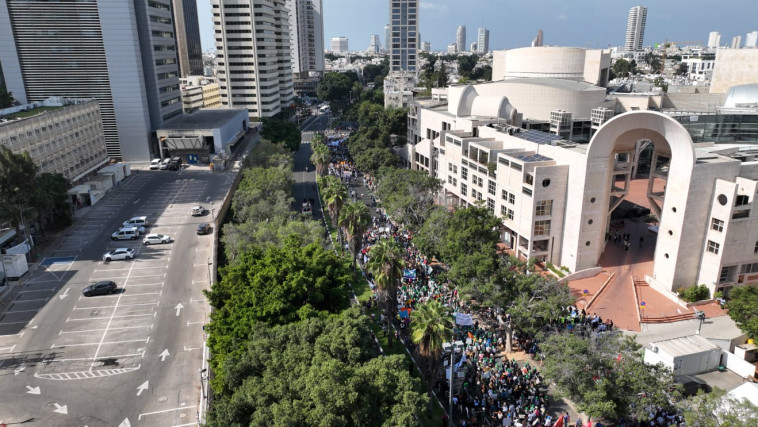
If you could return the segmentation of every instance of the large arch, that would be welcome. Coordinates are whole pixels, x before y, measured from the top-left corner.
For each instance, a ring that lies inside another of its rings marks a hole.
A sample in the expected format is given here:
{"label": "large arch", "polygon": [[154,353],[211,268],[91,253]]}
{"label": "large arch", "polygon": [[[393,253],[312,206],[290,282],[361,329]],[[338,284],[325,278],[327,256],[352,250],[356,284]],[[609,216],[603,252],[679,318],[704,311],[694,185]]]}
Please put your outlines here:
{"label": "large arch", "polygon": [[638,154],[640,141],[651,141],[654,145],[654,165],[657,158],[669,160],[656,172],[667,182],[663,193],[648,193],[648,199],[659,204],[655,212],[659,218],[659,232],[654,259],[654,279],[669,287],[676,287],[677,282],[694,282],[700,260],[680,256],[680,247],[702,244],[704,230],[702,218],[708,203],[691,196],[691,183],[696,157],[692,139],[684,127],[667,115],[651,111],[638,111],[620,115],[610,120],[593,136],[587,149],[585,166],[571,169],[569,196],[567,199],[564,256],[576,271],[596,266],[604,248],[611,212],[625,196],[624,180],[628,184]]}

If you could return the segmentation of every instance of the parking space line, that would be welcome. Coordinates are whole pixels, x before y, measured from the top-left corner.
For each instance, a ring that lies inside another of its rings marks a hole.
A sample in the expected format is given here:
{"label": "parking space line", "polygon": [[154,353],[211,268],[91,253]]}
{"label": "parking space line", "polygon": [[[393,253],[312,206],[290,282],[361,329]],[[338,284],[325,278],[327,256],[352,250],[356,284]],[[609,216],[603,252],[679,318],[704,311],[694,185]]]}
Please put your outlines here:
{"label": "parking space line", "polygon": [[36,312],[39,310],[37,309],[33,310],[12,310],[4,312],[7,314],[23,313],[30,312]]}
{"label": "parking space line", "polygon": [[[85,343],[73,344],[58,345],[52,344],[51,349],[58,348],[74,347],[83,346],[104,345],[119,344],[135,342],[149,342],[149,335],[147,339],[131,340],[108,342]],[[96,354],[95,358],[98,356]]]}
{"label": "parking space line", "polygon": [[40,299],[36,299],[24,300],[18,299],[13,302],[15,303],[21,303],[32,302],[43,301],[47,301],[50,299],[48,298],[44,298]]}
{"label": "parking space line", "polygon": [[44,292],[52,292],[56,290],[56,288],[44,288],[46,289],[32,290],[23,291],[19,291],[16,293],[23,294],[27,293]]}
{"label": "parking space line", "polygon": [[[103,306],[85,307],[78,308],[75,305],[74,310],[86,310],[97,309],[112,308],[116,308],[115,304],[114,306]],[[154,305],[158,306],[159,302],[153,302],[149,303],[143,303],[127,304],[123,304],[118,307],[140,306],[153,305]]]}
{"label": "parking space line", "polygon": [[[144,350],[143,352],[117,355],[111,355],[105,356],[102,358],[116,358],[125,357],[140,356],[144,356]],[[79,361],[89,360],[93,360],[95,358],[90,357],[87,357],[83,358],[69,358],[59,359],[55,360],[58,362]]]}
{"label": "parking space line", "polygon": [[[95,329],[75,331],[66,331],[62,330],[59,332],[59,336],[63,334],[74,334],[79,333],[98,332],[106,330],[104,327],[99,329]],[[149,325],[137,326],[118,327],[114,327],[109,330],[118,330],[141,329],[150,329],[153,327],[153,323]]]}
{"label": "parking space line", "polygon": [[[91,320],[105,319],[112,318],[110,319],[117,318],[115,319],[121,318],[138,317],[151,316],[156,317],[154,316],[158,313],[156,312],[152,313],[143,314],[127,315],[113,316],[103,317],[96,317],[92,316],[85,318],[67,318],[66,323],[73,321],[84,321],[88,320],[93,321]],[[107,331],[109,328],[104,329]],[[115,314],[115,309],[114,312]]]}
{"label": "parking space line", "polygon": [[14,344],[13,346],[7,347],[0,347],[0,351],[5,351],[3,350],[9,349],[7,353],[12,353],[16,345]]}
{"label": "parking space line", "polygon": [[131,287],[142,286],[163,286],[164,284],[164,282],[159,282],[155,283],[148,283],[136,284],[132,284],[128,285]]}
{"label": "parking space line", "polygon": [[138,417],[138,421],[142,419],[143,416],[153,415],[156,414],[183,410],[197,408],[197,406],[186,406],[178,408],[170,409],[169,409],[157,411],[145,413],[141,413]]}

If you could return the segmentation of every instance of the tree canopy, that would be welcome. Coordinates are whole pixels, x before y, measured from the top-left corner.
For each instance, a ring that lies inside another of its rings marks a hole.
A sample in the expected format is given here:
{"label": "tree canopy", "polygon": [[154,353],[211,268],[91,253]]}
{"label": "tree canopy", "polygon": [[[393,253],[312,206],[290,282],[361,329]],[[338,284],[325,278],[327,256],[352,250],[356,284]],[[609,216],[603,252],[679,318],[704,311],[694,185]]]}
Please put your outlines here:
{"label": "tree canopy", "polygon": [[297,150],[301,143],[301,133],[296,124],[285,120],[265,119],[263,125],[261,136],[271,141],[276,144],[280,144],[286,147],[293,152]]}
{"label": "tree canopy", "polygon": [[420,170],[398,169],[385,169],[381,174],[378,186],[377,193],[382,202],[382,206],[394,220],[405,225],[409,230],[417,231],[432,211],[436,194],[442,188],[439,180],[428,176],[426,172]]}
{"label": "tree canopy", "polygon": [[212,381],[217,394],[217,400],[209,416],[208,425],[229,427],[255,425],[288,426],[294,425],[365,426],[416,426],[416,415],[429,398],[414,390],[419,384],[410,375],[402,356],[374,357],[372,350],[370,320],[353,307],[342,315],[323,319],[311,319],[281,326],[253,328],[243,351],[234,359],[227,359],[216,371],[217,375]]}
{"label": "tree canopy", "polygon": [[758,338],[758,286],[739,286],[733,288],[729,294],[729,299],[727,306],[730,316],[738,325],[745,334],[754,339]]}
{"label": "tree canopy", "polygon": [[209,345],[215,354],[229,354],[234,352],[260,323],[281,324],[329,313],[335,313],[346,308],[349,302],[349,289],[350,271],[348,262],[317,244],[303,246],[300,237],[289,235],[281,247],[273,246],[263,249],[255,247],[243,253],[231,264],[221,269],[221,278],[206,295],[216,310],[211,314]]}

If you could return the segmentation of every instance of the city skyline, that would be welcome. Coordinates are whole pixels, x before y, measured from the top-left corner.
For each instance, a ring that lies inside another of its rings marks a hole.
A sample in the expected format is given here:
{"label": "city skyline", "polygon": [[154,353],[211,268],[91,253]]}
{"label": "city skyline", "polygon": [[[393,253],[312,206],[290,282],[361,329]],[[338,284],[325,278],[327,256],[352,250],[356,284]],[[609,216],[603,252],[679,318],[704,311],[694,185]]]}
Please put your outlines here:
{"label": "city skyline", "polygon": [[[502,8],[498,0],[472,0],[463,5],[453,0],[428,0],[420,2],[420,31],[423,40],[431,43],[432,50],[443,51],[449,43],[455,43],[455,31],[460,24],[467,27],[467,39],[475,41],[478,27],[491,29],[490,50],[496,50],[530,46],[538,29],[544,29],[544,45],[552,45],[603,48],[610,46],[623,46],[629,9],[635,6],[648,7],[644,46],[671,41],[699,40],[706,44],[710,31],[719,31],[724,45],[735,36],[742,36],[744,40],[747,33],[758,29],[758,25],[753,18],[758,14],[758,3],[747,0],[728,0],[726,7],[716,7],[704,0],[674,0],[658,3],[625,0],[613,3],[591,0],[578,3],[568,3],[555,0],[540,0],[536,2],[508,4],[508,8]],[[365,0],[358,8],[353,0],[324,0],[324,41],[340,35],[355,40],[367,40],[371,34],[384,34],[384,27],[389,21],[389,0]],[[213,50],[213,31],[211,22],[210,1],[198,0],[198,8],[203,51]],[[354,47],[364,51],[363,42]],[[550,12],[535,15],[535,10]]]}

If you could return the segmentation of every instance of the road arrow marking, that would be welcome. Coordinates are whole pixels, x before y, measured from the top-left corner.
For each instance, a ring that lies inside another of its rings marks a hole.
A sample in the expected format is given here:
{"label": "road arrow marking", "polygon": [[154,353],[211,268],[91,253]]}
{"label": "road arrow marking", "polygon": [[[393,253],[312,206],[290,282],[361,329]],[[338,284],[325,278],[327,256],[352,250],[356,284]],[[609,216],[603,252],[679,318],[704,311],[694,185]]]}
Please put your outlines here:
{"label": "road arrow marking", "polygon": [[176,316],[179,316],[180,314],[181,309],[185,307],[180,303],[179,303],[175,306],[176,312]]}
{"label": "road arrow marking", "polygon": [[29,394],[41,395],[40,387],[32,387],[27,385],[26,387],[28,391],[26,392]]}
{"label": "road arrow marking", "polygon": [[68,296],[69,289],[68,287],[62,295],[59,295],[59,298],[62,300]]}
{"label": "road arrow marking", "polygon": [[119,427],[131,427],[131,425],[127,417],[120,425],[119,423]]}
{"label": "road arrow marking", "polygon": [[26,369],[26,366],[22,364],[22,365],[15,369],[14,372],[14,376],[16,376],[18,375]]}
{"label": "road arrow marking", "polygon": [[146,381],[138,387],[137,388],[138,392],[137,390],[136,396],[140,396],[143,391],[149,388],[149,381]]}
{"label": "road arrow marking", "polygon": [[161,360],[162,362],[165,361],[166,357],[168,357],[170,354],[168,350],[166,349],[164,349],[164,351],[160,353]]}
{"label": "road arrow marking", "polygon": [[61,405],[57,403],[53,403],[56,408],[53,412],[61,413],[62,414],[67,414],[67,405]]}

